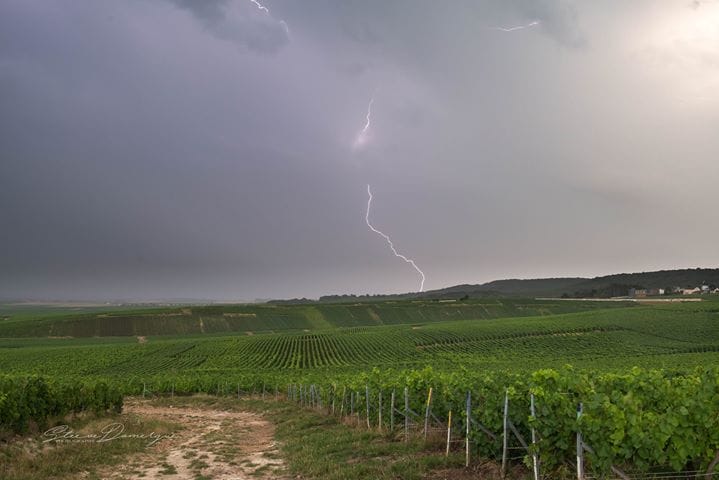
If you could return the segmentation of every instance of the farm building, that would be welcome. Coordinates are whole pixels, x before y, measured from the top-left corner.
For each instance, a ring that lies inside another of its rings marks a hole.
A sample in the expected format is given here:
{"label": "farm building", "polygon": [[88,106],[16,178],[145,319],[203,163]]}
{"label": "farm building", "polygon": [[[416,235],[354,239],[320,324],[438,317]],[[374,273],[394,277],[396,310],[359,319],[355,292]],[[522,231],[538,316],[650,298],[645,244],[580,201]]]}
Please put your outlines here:
{"label": "farm building", "polygon": [[631,288],[629,291],[629,296],[636,298],[643,298],[649,296],[656,296],[665,294],[665,290],[660,288],[640,289]]}

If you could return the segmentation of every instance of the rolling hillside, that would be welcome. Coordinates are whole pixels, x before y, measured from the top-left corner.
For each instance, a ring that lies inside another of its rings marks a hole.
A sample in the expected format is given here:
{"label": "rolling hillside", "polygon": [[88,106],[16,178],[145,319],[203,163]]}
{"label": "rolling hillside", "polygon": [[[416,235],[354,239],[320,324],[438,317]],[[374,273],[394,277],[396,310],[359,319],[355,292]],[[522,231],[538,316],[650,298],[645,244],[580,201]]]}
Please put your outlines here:
{"label": "rolling hillside", "polygon": [[412,301],[358,302],[339,304],[227,305],[121,310],[64,313],[60,310],[49,314],[15,316],[7,313],[0,322],[0,337],[87,337],[214,334],[228,332],[254,333],[286,331],[325,330],[340,327],[356,327],[409,324],[421,324],[465,320],[514,317],[542,316],[633,305],[623,302],[613,305],[583,302],[539,301],[519,298],[505,299],[490,299],[459,301],[434,301],[416,300]]}
{"label": "rolling hillside", "polygon": [[719,269],[709,269],[698,268],[694,269],[666,270],[650,272],[616,274],[591,278],[576,277],[531,279],[513,279],[497,280],[482,284],[466,284],[418,293],[409,293],[397,295],[357,296],[348,295],[324,296],[319,299],[325,302],[358,300],[356,301],[398,298],[405,299],[417,298],[434,299],[467,297],[471,298],[516,296],[521,297],[559,297],[565,295],[571,297],[591,297],[604,298],[627,295],[629,287],[640,288],[695,287],[703,284],[719,286]]}
{"label": "rolling hillside", "polygon": [[626,295],[626,290],[631,287],[640,288],[695,287],[705,283],[709,285],[719,285],[719,269],[682,269],[635,273],[624,273],[592,278],[557,278],[518,280],[499,280],[480,285],[467,285],[448,288],[426,293],[429,296],[448,293],[476,295],[491,292],[502,295],[535,296],[560,296],[565,294],[569,296],[590,296],[605,297]]}

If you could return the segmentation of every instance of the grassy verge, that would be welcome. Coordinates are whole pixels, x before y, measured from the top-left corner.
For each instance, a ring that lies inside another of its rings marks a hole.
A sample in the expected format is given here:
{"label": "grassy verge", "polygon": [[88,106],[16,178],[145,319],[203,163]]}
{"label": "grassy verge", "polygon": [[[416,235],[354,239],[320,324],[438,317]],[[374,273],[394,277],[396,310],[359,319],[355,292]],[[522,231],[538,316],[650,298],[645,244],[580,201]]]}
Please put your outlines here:
{"label": "grassy verge", "polygon": [[[83,438],[66,439],[58,433],[57,440],[52,440],[42,432],[28,436],[15,438],[8,442],[0,443],[0,478],[18,480],[55,479],[73,479],[78,478],[97,479],[101,478],[96,472],[99,467],[116,465],[124,461],[129,454],[147,451],[150,438],[121,438],[100,442],[86,436],[91,435],[101,435],[104,428],[111,424],[119,423],[124,425],[123,434],[147,436],[152,433],[170,436],[178,427],[165,422],[119,414],[113,414],[100,417],[92,416],[84,416],[70,420],[65,424],[74,432]],[[116,433],[109,433],[105,438],[112,438]]]}
{"label": "grassy verge", "polygon": [[268,406],[258,405],[277,426],[276,437],[283,445],[282,450],[291,472],[308,478],[323,479],[412,479],[419,479],[432,469],[455,467],[461,464],[461,459],[456,456],[446,457],[436,450],[426,449],[423,443],[417,441],[407,442],[397,441],[384,434],[345,425],[333,418],[298,409],[292,405],[272,404]]}

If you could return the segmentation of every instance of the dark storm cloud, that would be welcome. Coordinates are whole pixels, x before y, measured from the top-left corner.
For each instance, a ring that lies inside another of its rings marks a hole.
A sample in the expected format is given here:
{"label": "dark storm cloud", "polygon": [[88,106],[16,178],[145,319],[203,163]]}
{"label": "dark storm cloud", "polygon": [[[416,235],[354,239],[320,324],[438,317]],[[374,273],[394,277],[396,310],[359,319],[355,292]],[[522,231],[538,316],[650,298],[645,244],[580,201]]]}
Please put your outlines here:
{"label": "dark storm cloud", "polygon": [[582,31],[579,16],[575,4],[565,0],[515,0],[514,3],[518,11],[528,19],[540,21],[541,25],[540,28],[544,31],[551,37],[561,44],[572,47],[580,47],[586,45],[586,38]]}
{"label": "dark storm cloud", "polygon": [[[706,220],[706,210],[717,201],[717,135],[719,72],[711,61],[719,41],[711,24],[719,14],[710,2],[692,10],[681,0],[667,8],[652,2],[462,2],[408,1],[358,2],[266,0],[267,13],[248,0],[124,2],[67,1],[35,2],[0,2],[0,286],[0,297],[111,298],[203,297],[228,299],[413,290],[418,287],[417,273],[391,255],[382,239],[367,229],[364,220],[367,182],[375,193],[371,220],[427,273],[427,288],[507,277],[589,275],[658,267],[715,265],[717,224]],[[353,150],[355,137],[364,124],[369,99],[374,98],[367,146]],[[536,21],[541,25],[507,33],[494,28]]]}
{"label": "dark storm cloud", "polygon": [[275,19],[269,11],[262,10],[259,6],[248,1],[243,4],[226,0],[168,0],[178,7],[190,12],[204,26],[206,30],[220,39],[232,42],[260,53],[275,53],[289,42],[289,30],[287,25],[284,21]]}
{"label": "dark storm cloud", "polygon": [[216,23],[222,21],[225,17],[225,11],[229,3],[229,0],[204,0],[200,1],[194,0],[169,0],[180,8],[188,10],[199,19],[205,22],[212,23]]}

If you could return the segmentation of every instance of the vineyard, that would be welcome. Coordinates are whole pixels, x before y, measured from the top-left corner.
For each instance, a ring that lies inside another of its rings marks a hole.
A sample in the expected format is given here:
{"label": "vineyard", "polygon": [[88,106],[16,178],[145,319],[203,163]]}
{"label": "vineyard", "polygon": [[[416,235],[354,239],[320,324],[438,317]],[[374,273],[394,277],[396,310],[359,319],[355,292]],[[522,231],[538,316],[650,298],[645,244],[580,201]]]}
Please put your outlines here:
{"label": "vineyard", "polygon": [[[430,387],[433,391],[431,424],[459,432],[468,431],[468,448],[473,458],[501,460],[506,455],[507,417],[514,429],[508,447],[515,455],[508,460],[530,465],[534,454],[540,458],[543,472],[555,472],[570,465],[576,453],[576,436],[582,435],[588,470],[602,476],[613,468],[645,472],[653,469],[683,471],[706,469],[719,448],[719,371],[708,366],[719,364],[719,304],[714,302],[636,306],[614,305],[604,308],[573,301],[568,308],[530,300],[497,301],[492,315],[488,303],[447,306],[442,304],[326,305],[227,307],[203,307],[206,314],[244,322],[259,322],[261,308],[304,311],[306,328],[280,328],[279,320],[267,320],[274,328],[240,333],[207,332],[181,335],[54,338],[49,336],[0,339],[0,369],[6,374],[0,396],[0,419],[17,431],[30,419],[34,421],[82,408],[100,410],[118,406],[119,395],[180,395],[198,393],[235,397],[253,393],[288,399],[330,414],[352,416],[362,428],[389,429],[393,423],[399,433],[405,421],[420,429]],[[21,392],[40,390],[47,398],[44,409],[29,408],[18,416],[12,413],[23,404]],[[175,314],[165,309],[145,316],[167,326],[162,316]],[[106,318],[126,322],[128,312],[110,312]],[[577,310],[551,314],[551,308]],[[502,309],[509,316],[490,319]],[[529,402],[533,397],[536,410],[532,416]],[[16,325],[34,323],[26,317]],[[44,375],[50,382],[27,375]],[[73,323],[62,315],[60,324]],[[39,320],[40,326],[58,319]],[[81,313],[95,318],[103,313]],[[284,319],[286,327],[297,320]]]}
{"label": "vineyard", "polygon": [[46,425],[49,420],[62,417],[70,413],[89,411],[100,413],[108,410],[121,411],[123,402],[122,392],[116,386],[112,386],[103,381],[87,382],[60,382],[50,381],[38,376],[17,376],[1,375],[0,380],[0,438],[9,433],[23,433],[32,422],[41,427]]}
{"label": "vineyard", "polygon": [[391,374],[377,370],[343,382],[315,385],[289,385],[286,395],[289,399],[334,415],[356,417],[357,424],[378,429],[404,431],[405,436],[413,429],[427,431],[429,425],[440,424],[447,434],[449,452],[451,430],[466,432],[467,460],[470,456],[507,462],[510,450],[515,451],[514,458],[531,465],[533,458],[545,471],[552,472],[563,466],[571,465],[577,456],[577,441],[586,447],[585,470],[607,475],[618,466],[627,471],[704,471],[719,455],[719,368],[702,368],[680,375],[634,368],[627,374],[580,373],[572,369],[536,371],[530,375],[499,373],[483,374],[464,370],[456,373],[439,373],[430,368],[420,371],[408,371]]}
{"label": "vineyard", "polygon": [[596,302],[549,302],[526,299],[488,299],[480,300],[442,302],[424,301],[410,301],[373,303],[294,305],[247,305],[199,306],[172,308],[157,308],[138,310],[118,307],[105,311],[94,308],[79,308],[68,311],[30,307],[0,308],[0,337],[37,337],[54,336],[89,337],[206,334],[236,332],[298,331],[337,328],[439,322],[458,320],[537,316],[632,306],[630,302],[616,302],[601,305]]}
{"label": "vineyard", "polygon": [[437,322],[369,327],[348,327],[297,332],[257,334],[151,337],[142,343],[135,338],[64,339],[46,338],[0,340],[0,368],[5,372],[108,377],[121,376],[151,377],[156,375],[213,376],[272,375],[279,374],[294,377],[310,375],[317,371],[352,371],[377,366],[408,367],[432,365],[436,368],[461,364],[469,367],[487,369],[526,370],[541,367],[560,367],[566,363],[619,370],[634,366],[651,368],[691,366],[719,359],[719,314],[710,307],[673,306],[620,308],[550,316]]}

